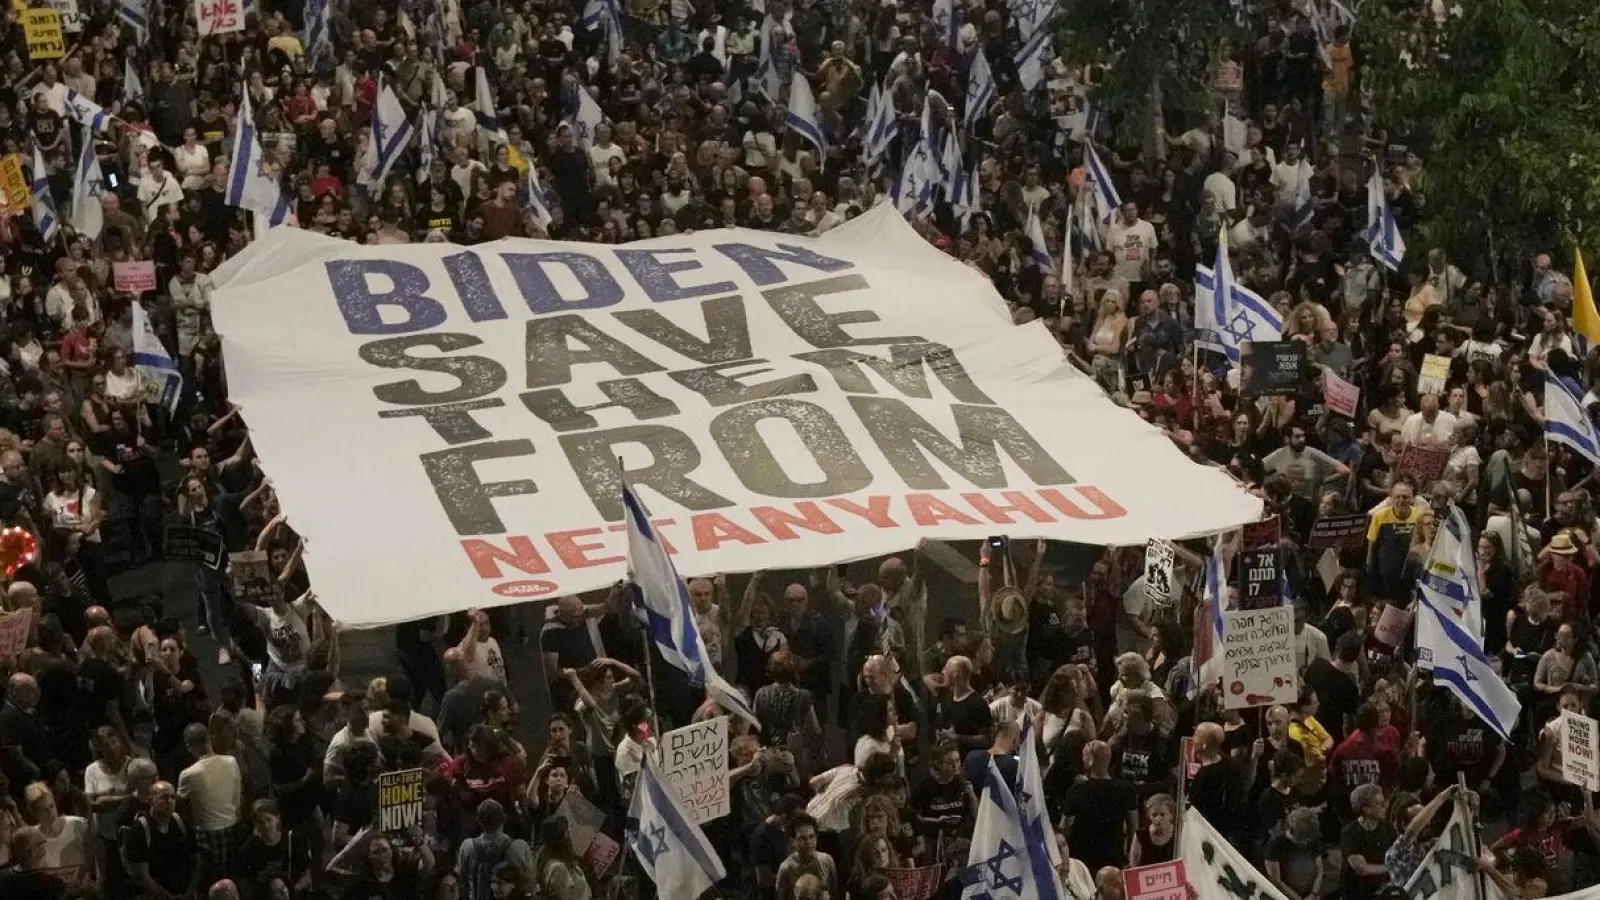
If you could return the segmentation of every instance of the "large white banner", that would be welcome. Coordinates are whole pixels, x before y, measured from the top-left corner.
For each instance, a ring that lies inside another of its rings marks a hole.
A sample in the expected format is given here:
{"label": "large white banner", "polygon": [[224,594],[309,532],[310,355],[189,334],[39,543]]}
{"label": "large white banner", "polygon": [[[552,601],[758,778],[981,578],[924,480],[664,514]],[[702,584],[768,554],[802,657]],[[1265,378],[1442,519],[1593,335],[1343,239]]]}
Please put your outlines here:
{"label": "large white banner", "polygon": [[885,205],[815,240],[744,230],[706,232],[618,246],[519,240],[479,245],[362,246],[293,229],[274,229],[221,269],[213,319],[224,341],[229,385],[293,527],[306,538],[305,562],[325,608],[346,625],[375,625],[469,607],[599,589],[625,577],[620,473],[643,494],[684,575],[823,565],[906,550],[926,538],[975,539],[994,534],[1120,546],[1215,532],[1258,518],[1261,505],[1219,470],[1191,463],[1161,432],[1114,404],[1068,363],[1043,325],[1016,326],[986,278],[929,246]]}

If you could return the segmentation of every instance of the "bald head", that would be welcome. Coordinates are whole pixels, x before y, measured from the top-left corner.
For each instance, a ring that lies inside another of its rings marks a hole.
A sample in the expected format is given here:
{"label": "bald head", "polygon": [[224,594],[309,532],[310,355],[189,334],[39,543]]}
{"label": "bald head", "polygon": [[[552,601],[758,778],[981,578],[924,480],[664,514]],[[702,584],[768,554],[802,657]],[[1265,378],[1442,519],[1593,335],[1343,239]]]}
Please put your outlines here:
{"label": "bald head", "polygon": [[11,584],[7,589],[5,602],[7,610],[12,611],[28,608],[32,608],[37,605],[39,597],[37,589],[32,583],[25,581],[18,581]]}
{"label": "bald head", "polygon": [[89,629],[84,643],[95,657],[102,657],[109,656],[114,650],[116,639],[115,634],[109,626],[102,625]]}
{"label": "bald head", "polygon": [[39,694],[37,683],[33,676],[28,674],[19,672],[9,677],[7,684],[7,700],[13,705],[25,711],[31,711],[37,703]]}
{"label": "bald head", "polygon": [[98,627],[109,627],[113,624],[111,616],[107,609],[101,606],[90,606],[85,611],[84,616],[86,625],[91,628]]}
{"label": "bald head", "polygon": [[239,890],[233,881],[228,879],[223,879],[213,884],[207,894],[208,900],[240,900]]}
{"label": "bald head", "polygon": [[442,660],[447,670],[453,678],[459,679],[465,677],[467,669],[465,656],[459,647],[451,647],[442,653]]}
{"label": "bald head", "polygon": [[1203,761],[1220,754],[1225,742],[1225,732],[1221,725],[1211,722],[1206,722],[1197,726],[1195,730],[1195,747],[1197,756]]}
{"label": "bald head", "polygon": [[1111,758],[1111,747],[1106,741],[1094,740],[1086,744],[1084,748],[1084,764],[1091,774],[1098,776],[1103,776],[1109,773]]}
{"label": "bald head", "polygon": [[878,582],[889,592],[897,591],[906,579],[906,571],[904,562],[899,557],[889,557],[880,564],[878,572]]}

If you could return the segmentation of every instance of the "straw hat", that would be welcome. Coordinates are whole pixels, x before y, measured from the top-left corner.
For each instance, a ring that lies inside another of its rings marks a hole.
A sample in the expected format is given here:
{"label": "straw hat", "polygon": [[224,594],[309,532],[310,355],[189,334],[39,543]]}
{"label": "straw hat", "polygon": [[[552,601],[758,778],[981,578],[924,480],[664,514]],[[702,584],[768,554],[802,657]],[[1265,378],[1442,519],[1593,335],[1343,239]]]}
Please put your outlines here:
{"label": "straw hat", "polygon": [[1546,548],[1549,552],[1559,555],[1567,556],[1576,554],[1578,550],[1569,534],[1563,531],[1553,537]]}
{"label": "straw hat", "polygon": [[990,600],[991,614],[996,630],[1008,634],[1017,634],[1026,629],[1028,618],[1027,602],[1021,591],[1016,587],[1008,585],[996,590]]}

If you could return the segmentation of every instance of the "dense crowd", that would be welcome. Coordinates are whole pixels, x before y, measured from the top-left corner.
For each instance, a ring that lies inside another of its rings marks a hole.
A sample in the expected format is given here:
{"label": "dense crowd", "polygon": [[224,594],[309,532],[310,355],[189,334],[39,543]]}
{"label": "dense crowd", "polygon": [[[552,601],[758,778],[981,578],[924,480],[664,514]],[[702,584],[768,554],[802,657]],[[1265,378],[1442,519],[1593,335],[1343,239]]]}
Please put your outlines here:
{"label": "dense crowd", "polygon": [[[966,613],[934,620],[916,561],[888,559],[858,585],[832,570],[691,581],[696,620],[713,664],[750,696],[762,728],[731,718],[729,812],[703,825],[728,870],[720,894],[768,900],[889,900],[924,868],[938,897],[960,896],[978,801],[994,772],[1014,781],[1021,740],[1035,741],[1071,900],[1124,900],[1123,869],[1173,860],[1184,801],[1203,814],[1289,899],[1378,897],[1407,882],[1464,783],[1488,828],[1478,869],[1513,900],[1528,900],[1600,880],[1600,824],[1590,794],[1563,781],[1557,715],[1599,708],[1600,670],[1589,630],[1600,601],[1593,465],[1544,437],[1544,374],[1592,377],[1561,247],[1536,256],[1513,285],[1421,246],[1392,269],[1374,258],[1364,235],[1373,165],[1403,233],[1426,217],[1427,167],[1415,151],[1387,140],[1362,71],[1360,23],[1338,2],[1299,0],[1239,6],[1249,37],[1216,55],[1209,77],[1214,113],[1167,116],[1158,134],[1093,114],[1095,70],[1049,59],[1031,91],[1017,63],[1032,3],[957,3],[953,42],[929,2],[626,3],[614,25],[568,0],[332,5],[326,38],[309,35],[308,4],[255,0],[241,32],[198,38],[192,4],[149,0],[143,30],[104,0],[68,0],[66,57],[33,62],[17,12],[9,11],[0,146],[23,159],[35,200],[102,206],[99,234],[82,234],[23,203],[0,216],[0,523],[6,611],[30,617],[26,642],[8,659],[0,732],[0,896],[245,900],[650,896],[625,846],[626,815],[641,763],[664,730],[726,713],[658,655],[648,661],[621,593],[459,615],[397,628],[399,670],[362,684],[341,676],[339,629],[317,606],[294,532],[227,396],[209,274],[262,227],[228,202],[241,96],[247,91],[269,172],[290,199],[294,225],[364,243],[477,242],[516,236],[613,243],[722,226],[818,235],[879,202],[899,203],[930,242],[988,274],[1020,324],[1042,320],[1084,372],[1200,462],[1225,467],[1276,516],[1303,686],[1293,703],[1227,711],[1190,652],[1209,615],[1199,583],[1209,543],[1180,543],[1173,589],[1149,591],[1142,548],[1095,551],[995,539],[982,546],[976,595],[938,599]],[[1472,526],[1489,653],[1524,705],[1509,742],[1415,668],[1413,646],[1379,624],[1414,609],[1416,581],[1452,504]],[[1238,281],[1274,307],[1309,361],[1297,396],[1255,396],[1215,352],[1195,350],[1196,266],[1211,265],[1223,232]],[[957,129],[973,195],[907,199],[900,179],[928,110]],[[186,564],[182,604],[130,588],[165,555],[172,525],[212,535],[234,563]],[[380,180],[373,112],[388,89],[424,130]],[[377,787],[385,773],[421,770],[425,813],[402,829],[386,828]],[[183,371],[183,396],[166,405],[134,350],[145,318]],[[1314,522],[1350,512],[1370,517],[1361,548],[1309,549]],[[1103,220],[1083,214],[1091,147],[1125,201]],[[799,76],[812,85],[823,143],[801,136],[781,102]],[[538,653],[546,684],[510,684],[506,653]],[[1324,395],[1328,374],[1361,389],[1358,416],[1337,414]],[[1404,459],[1409,447],[1443,448],[1443,471],[1421,482]],[[968,111],[973,61],[982,52],[996,91]],[[1421,36],[1446,25],[1450,11],[1422,1],[1408,20]],[[85,141],[105,177],[90,196],[74,189]],[[119,287],[119,263],[153,262],[154,288]],[[866,118],[891,106],[892,139],[878,148]],[[1429,355],[1450,361],[1442,381],[1421,378]],[[243,557],[266,560],[244,598]],[[76,95],[108,113],[85,122]],[[605,121],[577,127],[590,100]]]}

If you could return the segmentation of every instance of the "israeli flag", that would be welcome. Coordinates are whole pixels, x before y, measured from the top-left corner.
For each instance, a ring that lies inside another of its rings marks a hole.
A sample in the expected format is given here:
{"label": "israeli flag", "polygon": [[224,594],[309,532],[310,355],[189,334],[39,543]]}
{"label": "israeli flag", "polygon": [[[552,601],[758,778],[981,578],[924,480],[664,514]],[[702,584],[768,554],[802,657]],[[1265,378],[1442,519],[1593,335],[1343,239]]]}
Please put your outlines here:
{"label": "israeli flag", "polygon": [[243,90],[240,104],[224,201],[225,205],[248,210],[263,219],[269,227],[280,225],[288,218],[290,206],[278,180],[267,171],[265,161],[254,122],[248,90]]}
{"label": "israeli flag", "polygon": [[525,187],[528,193],[527,208],[532,214],[538,225],[546,230],[554,219],[549,211],[550,199],[539,179],[534,161],[530,159],[525,180]]}
{"label": "israeli flag", "polygon": [[642,501],[625,481],[621,495],[627,516],[626,526],[629,577],[637,590],[636,598],[642,610],[650,638],[666,662],[687,674],[693,683],[704,685],[711,696],[721,705],[759,728],[760,723],[742,693],[717,673],[706,655],[685,583],[678,575],[665,548],[661,543]]}
{"label": "israeli flag", "polygon": [[113,119],[111,113],[89,98],[69,89],[66,94],[66,116],[97,131],[104,130],[109,127]]}
{"label": "israeli flag", "polygon": [[372,139],[377,161],[368,183],[375,185],[383,184],[393,166],[405,149],[413,134],[413,126],[392,87],[385,82],[380,92],[371,123]]}
{"label": "israeli flag", "polygon": [[1084,145],[1084,163],[1086,179],[1091,191],[1091,195],[1098,209],[1099,223],[1110,222],[1112,215],[1122,206],[1122,201],[1109,173],[1092,144],[1086,141]]}
{"label": "israeli flag", "polygon": [[105,185],[91,131],[85,130],[82,151],[75,170],[69,223],[75,232],[92,240],[97,239],[103,229],[104,215],[101,200]]}
{"label": "israeli flag", "polygon": [[603,31],[607,44],[607,60],[614,67],[620,57],[622,40],[621,13],[617,0],[588,0],[580,20],[580,27],[589,31]]}
{"label": "israeli flag", "polygon": [[437,109],[421,111],[418,117],[419,147],[419,162],[416,177],[419,184],[424,183],[428,180],[435,157],[438,143],[437,134]]}
{"label": "israeli flag", "polygon": [[1438,531],[1418,582],[1418,590],[1439,609],[1449,612],[1460,622],[1464,630],[1481,644],[1484,628],[1481,604],[1481,588],[1473,553],[1473,535],[1465,516],[1459,507],[1452,504],[1440,522]]}
{"label": "israeli flag", "polygon": [[982,119],[986,117],[988,106],[997,94],[991,70],[983,50],[980,46],[975,52],[968,72],[968,88],[965,102],[964,119],[965,126],[969,131]]}
{"label": "israeli flag", "polygon": [[[1024,831],[1021,812],[1012,791],[991,759],[978,809],[966,868],[960,872],[963,900],[1047,900],[1036,874],[1030,844]],[[1045,867],[1049,866],[1049,856],[1041,862]]]}
{"label": "israeli flag", "polygon": [[1054,265],[1047,248],[1043,231],[1036,210],[1030,210],[1025,232],[1031,243],[1029,258],[1035,266],[1048,272],[1054,270]]}
{"label": "israeli flag", "polygon": [[760,45],[756,74],[757,88],[771,100],[781,96],[782,77],[776,66],[773,55],[774,29],[774,20],[768,15],[763,21],[760,31]]}
{"label": "israeli flag", "polygon": [[785,114],[785,123],[798,134],[817,148],[820,157],[826,153],[828,146],[827,141],[822,129],[816,102],[809,82],[803,73],[797,71],[791,81],[789,98]]}
{"label": "israeli flag", "polygon": [[577,109],[572,121],[576,132],[577,144],[586,151],[593,145],[596,129],[604,122],[604,116],[598,104],[586,89],[580,85],[577,91]]}
{"label": "israeli flag", "polygon": [[1031,92],[1044,81],[1047,69],[1053,54],[1053,37],[1048,28],[1038,28],[1023,43],[1017,52],[1014,61],[1017,68],[1018,78],[1025,91]]}
{"label": "israeli flag", "polygon": [[1061,292],[1061,304],[1058,314],[1064,316],[1067,299],[1076,295],[1076,279],[1077,255],[1074,248],[1073,234],[1077,229],[1077,213],[1075,207],[1069,207],[1067,220],[1064,230],[1063,259],[1060,276]]}
{"label": "israeli flag", "polygon": [[1399,232],[1393,213],[1384,190],[1384,184],[1381,171],[1376,166],[1368,185],[1368,219],[1366,236],[1372,256],[1393,272],[1398,269],[1406,250],[1405,243]]}
{"label": "israeli flag", "polygon": [[509,139],[499,120],[495,107],[494,95],[489,85],[486,69],[480,64],[476,69],[474,98],[472,108],[475,115],[481,136],[493,145],[508,143]]}
{"label": "israeli flag", "polygon": [[30,187],[33,197],[33,216],[37,227],[45,243],[49,243],[57,235],[60,225],[58,208],[50,189],[47,170],[40,148],[34,144],[31,165]]}
{"label": "israeli flag", "polygon": [[[961,153],[958,138],[953,128],[946,125],[946,116],[953,118],[953,111],[948,102],[936,91],[931,89],[926,92],[924,105],[920,122],[922,142],[929,151],[928,157],[934,166],[927,176],[934,186],[943,186],[947,197],[953,197],[962,166]],[[936,114],[936,100],[938,109],[943,110],[945,115]]]}
{"label": "israeli flag", "polygon": [[972,216],[982,212],[980,189],[980,180],[976,165],[969,169],[963,169],[958,174],[958,179],[952,202],[953,212],[960,223],[961,230],[965,231],[968,227]]}
{"label": "israeli flag", "polygon": [[119,0],[119,14],[123,23],[134,30],[137,44],[143,44],[148,40],[149,32],[149,24],[146,0]]}
{"label": "israeli flag", "polygon": [[923,214],[931,210],[933,205],[933,193],[936,182],[929,173],[936,173],[937,167],[925,142],[919,141],[904,161],[899,179],[891,186],[891,199],[902,214],[908,216]]}
{"label": "israeli flag", "polygon": [[1198,346],[1224,354],[1235,364],[1239,363],[1241,346],[1248,341],[1276,341],[1282,339],[1283,319],[1260,295],[1235,282],[1228,257],[1226,229],[1220,233],[1214,269],[1196,268],[1196,342]]}
{"label": "israeli flag", "polygon": [[1593,464],[1600,465],[1600,429],[1582,405],[1584,391],[1580,386],[1565,378],[1547,373],[1544,398],[1545,434],[1549,440],[1567,445],[1581,454]]}
{"label": "israeli flag", "polygon": [[125,59],[124,72],[121,97],[124,101],[129,103],[137,101],[145,95],[145,90],[134,66],[131,53]]}
{"label": "israeli flag", "polygon": [[1442,682],[1460,700],[1464,707],[1476,715],[1507,742],[1520,714],[1520,703],[1515,694],[1494,670],[1482,648],[1482,638],[1471,636],[1451,611],[1440,607],[1430,593],[1424,592],[1417,607],[1416,636],[1420,668],[1424,659],[1430,662],[1435,682]]}
{"label": "israeli flag", "polygon": [[136,301],[130,305],[132,315],[133,359],[136,370],[153,384],[160,386],[155,402],[171,414],[175,411],[182,394],[183,379],[175,362],[156,336],[142,304]]}
{"label": "israeli flag", "polygon": [[305,0],[303,11],[305,26],[305,52],[307,67],[313,66],[324,55],[333,53],[330,23],[330,0]]}
{"label": "israeli flag", "polygon": [[1060,852],[1045,801],[1038,736],[1033,733],[1035,722],[1031,716],[1024,720],[1019,740],[1017,801],[1032,874],[1040,900],[1060,900],[1065,894],[1056,868],[1061,862]]}
{"label": "israeli flag", "polygon": [[943,44],[950,49],[958,49],[960,45],[959,26],[957,19],[954,0],[934,0],[932,10],[933,23],[937,34],[941,37]]}
{"label": "israeli flag", "polygon": [[721,859],[703,832],[684,808],[659,771],[653,754],[645,752],[628,816],[637,825],[627,831],[626,841],[648,879],[662,898],[698,898],[727,876]]}
{"label": "israeli flag", "polygon": [[1191,654],[1191,678],[1189,688],[1190,697],[1197,695],[1201,686],[1214,683],[1222,678],[1222,649],[1224,638],[1223,610],[1226,602],[1226,546],[1222,538],[1214,537],[1212,554],[1207,559],[1202,590],[1203,609],[1209,621],[1204,626],[1210,629],[1210,647],[1202,652],[1198,639],[1195,652]]}
{"label": "israeli flag", "polygon": [[875,84],[870,91],[863,127],[863,159],[869,167],[874,168],[881,164],[896,134],[896,123],[893,102],[887,91]]}

